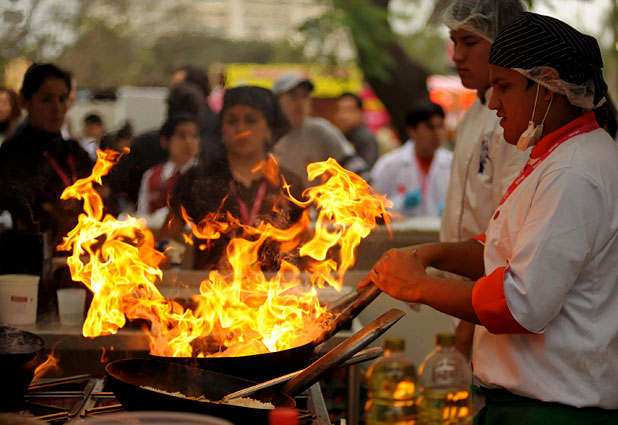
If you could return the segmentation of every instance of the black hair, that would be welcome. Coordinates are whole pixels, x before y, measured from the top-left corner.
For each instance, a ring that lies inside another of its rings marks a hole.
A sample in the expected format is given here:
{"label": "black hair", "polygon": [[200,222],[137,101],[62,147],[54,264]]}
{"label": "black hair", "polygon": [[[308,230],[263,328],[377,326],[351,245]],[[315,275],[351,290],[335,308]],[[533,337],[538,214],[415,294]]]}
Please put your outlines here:
{"label": "black hair", "polygon": [[406,126],[415,128],[420,122],[424,122],[429,121],[432,117],[437,115],[444,119],[445,115],[443,108],[439,105],[433,102],[428,99],[423,100],[415,103],[409,110],[406,116]]}
{"label": "black hair", "polygon": [[168,139],[172,137],[177,127],[180,123],[189,122],[196,124],[199,134],[199,121],[197,117],[191,114],[184,112],[180,112],[168,118],[160,129],[160,136]]}
{"label": "black hair", "polygon": [[607,93],[605,103],[598,108],[594,109],[596,119],[599,126],[605,129],[610,135],[615,140],[618,132],[618,113],[614,102],[609,93]]}
{"label": "black hair", "polygon": [[349,92],[344,92],[339,96],[338,100],[340,100],[344,98],[350,98],[354,100],[358,108],[358,109],[363,110],[363,103],[361,98],[357,95],[353,93]]}
{"label": "black hair", "polygon": [[168,108],[167,115],[168,117],[182,113],[187,113],[199,117],[203,109],[204,105],[200,90],[193,83],[183,82],[173,86],[170,90],[166,101]]}
{"label": "black hair", "polygon": [[95,124],[102,125],[103,123],[102,119],[99,114],[94,113],[90,113],[84,117],[84,123],[89,124]]}
{"label": "black hair", "polygon": [[258,110],[264,115],[266,121],[272,132],[272,139],[270,142],[274,144],[284,135],[291,130],[291,126],[281,109],[278,101],[270,90],[262,87],[252,86],[241,86],[226,90],[223,101],[223,105],[218,117],[217,133],[221,138],[222,122],[226,110],[236,105],[244,105],[249,106]]}
{"label": "black hair", "polygon": [[65,82],[67,89],[67,93],[71,91],[71,74],[67,71],[51,63],[33,63],[27,70],[24,77],[20,93],[26,100],[30,100],[33,96],[48,78],[57,78],[62,80]]}
{"label": "black hair", "polygon": [[133,127],[130,121],[127,120],[118,130],[110,134],[106,134],[101,141],[100,146],[101,150],[109,149],[113,149],[117,151],[121,151],[117,143],[122,139],[127,139],[132,140],[133,136]]}
{"label": "black hair", "polygon": [[526,77],[527,82],[526,83],[526,90],[533,86],[535,83],[535,81],[531,79]]}
{"label": "black hair", "polygon": [[202,92],[204,98],[208,96],[211,90],[209,81],[207,76],[203,69],[193,65],[185,65],[180,68],[176,71],[185,71],[185,78],[183,81],[193,84]]}

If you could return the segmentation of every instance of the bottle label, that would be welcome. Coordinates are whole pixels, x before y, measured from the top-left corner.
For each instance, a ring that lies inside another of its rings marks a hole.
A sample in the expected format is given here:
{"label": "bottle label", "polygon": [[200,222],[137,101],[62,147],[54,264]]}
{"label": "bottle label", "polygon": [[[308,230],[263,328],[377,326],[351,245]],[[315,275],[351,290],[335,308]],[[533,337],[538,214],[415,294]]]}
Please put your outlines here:
{"label": "bottle label", "polygon": [[458,366],[457,362],[451,359],[445,358],[437,362],[434,366],[432,373],[433,382],[437,385],[449,385],[456,381],[458,377]]}

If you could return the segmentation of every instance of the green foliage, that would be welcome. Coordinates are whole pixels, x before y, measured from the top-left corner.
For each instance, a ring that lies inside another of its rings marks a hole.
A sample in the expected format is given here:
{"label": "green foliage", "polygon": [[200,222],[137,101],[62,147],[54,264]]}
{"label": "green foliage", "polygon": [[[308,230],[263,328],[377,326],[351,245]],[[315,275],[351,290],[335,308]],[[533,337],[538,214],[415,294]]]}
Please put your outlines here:
{"label": "green foliage", "polygon": [[337,62],[335,46],[332,39],[340,39],[343,33],[352,41],[357,52],[361,68],[368,77],[384,80],[389,77],[388,68],[393,65],[394,60],[383,47],[397,40],[388,23],[388,13],[386,9],[375,5],[369,0],[333,0],[332,8],[319,17],[306,21],[299,29],[309,40],[318,46],[312,56],[316,59],[327,57],[332,62]]}
{"label": "green foliage", "polygon": [[447,54],[447,49],[448,39],[436,32],[425,31],[408,36],[402,37],[400,43],[406,52],[413,60],[421,65],[426,69],[428,73],[439,74],[447,74],[450,70],[446,62]]}
{"label": "green foliage", "polygon": [[62,53],[56,60],[61,65],[73,71],[82,87],[101,88],[112,87],[122,81],[130,81],[140,69],[135,65],[136,59],[136,50],[131,38],[119,35],[116,30],[102,21],[91,19],[83,24],[83,32],[73,45]]}
{"label": "green foliage", "polygon": [[166,86],[174,70],[183,65],[190,64],[207,69],[210,63],[217,62],[225,63],[238,62],[266,63],[279,61],[284,62],[301,62],[306,60],[299,48],[294,48],[286,40],[275,44],[256,41],[235,41],[214,37],[201,32],[180,32],[163,36],[148,44],[139,45],[134,37],[120,35],[118,29],[109,26],[101,21],[91,20],[87,23],[82,23],[83,34],[57,58],[58,63],[72,70],[78,78],[81,87],[95,89],[127,85],[150,86]]}

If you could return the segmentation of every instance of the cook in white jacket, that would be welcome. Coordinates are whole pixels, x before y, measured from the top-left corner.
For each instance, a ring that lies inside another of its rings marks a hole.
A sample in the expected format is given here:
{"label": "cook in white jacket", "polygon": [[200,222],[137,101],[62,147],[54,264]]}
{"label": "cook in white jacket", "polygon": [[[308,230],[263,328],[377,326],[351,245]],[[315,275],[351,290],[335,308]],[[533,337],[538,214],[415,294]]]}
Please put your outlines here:
{"label": "cook in white jacket", "polygon": [[[454,46],[452,58],[464,87],[477,91],[477,98],[468,110],[459,126],[455,147],[450,183],[441,222],[440,242],[458,242],[485,232],[493,213],[504,193],[526,161],[527,154],[504,142],[503,131],[495,112],[488,108],[488,100],[491,96],[488,59],[491,44],[500,30],[516,19],[525,9],[520,0],[453,0],[444,14],[444,22],[449,29]],[[469,355],[473,342],[474,324],[456,321],[457,348],[464,354]]]}
{"label": "cook in white jacket", "polygon": [[399,148],[387,153],[378,159],[371,171],[371,184],[379,193],[384,194],[393,202],[393,211],[406,217],[413,216],[422,216],[439,217],[442,211],[450,178],[451,164],[453,153],[441,147],[444,140],[444,111],[440,106],[426,99],[414,105],[409,112],[406,119],[406,128],[410,139]]}
{"label": "cook in white jacket", "polygon": [[[618,149],[607,132],[599,128],[593,110],[604,104],[607,87],[600,71],[603,65],[597,41],[554,18],[525,12],[497,36],[490,50],[491,80],[494,91],[488,105],[498,113],[506,142],[524,149],[533,146],[527,163],[504,195],[484,237],[457,243],[438,243],[388,251],[373,268],[368,278],[390,295],[408,302],[421,302],[452,315],[479,324],[474,343],[474,373],[488,402],[475,419],[479,425],[549,424],[580,423],[593,424],[618,423],[618,215]],[[474,278],[476,283],[438,278],[424,273],[427,265]]]}

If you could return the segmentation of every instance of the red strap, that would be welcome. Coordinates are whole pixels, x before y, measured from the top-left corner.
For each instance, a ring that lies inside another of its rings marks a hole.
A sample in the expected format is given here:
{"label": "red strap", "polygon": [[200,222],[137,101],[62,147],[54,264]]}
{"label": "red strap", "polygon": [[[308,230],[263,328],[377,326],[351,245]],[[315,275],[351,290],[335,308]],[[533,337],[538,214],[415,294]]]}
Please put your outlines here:
{"label": "red strap", "polygon": [[491,274],[480,279],[475,283],[472,294],[472,304],[475,312],[478,318],[488,331],[494,334],[532,334],[534,333],[521,326],[513,316],[506,302],[504,291],[504,274],[506,267],[498,267]]}
{"label": "red strap", "polygon": [[62,168],[54,158],[47,151],[43,151],[43,154],[53,168],[64,184],[65,188],[70,186],[77,181],[76,172],[74,162],[72,155],[69,155],[67,159],[67,164],[71,173],[71,179],[68,177]]}
{"label": "red strap", "polygon": [[241,220],[243,224],[249,225],[253,225],[256,219],[266,194],[267,185],[267,181],[262,181],[259,187],[253,204],[250,214],[247,205],[240,197],[236,185],[233,180],[230,180],[229,187],[230,185],[230,189],[235,196],[237,200],[239,207],[241,216]]}
{"label": "red strap", "polygon": [[477,241],[483,244],[485,244],[486,240],[486,236],[485,234],[481,234],[472,238],[472,239]]}
{"label": "red strap", "polygon": [[148,181],[149,195],[149,212],[152,213],[167,205],[168,198],[181,174],[177,168],[172,176],[165,181],[162,178],[162,172],[166,163],[162,163],[152,168],[152,172]]}
{"label": "red strap", "polygon": [[[544,137],[532,150],[531,155],[526,164],[517,177],[506,191],[498,207],[502,205],[505,201],[518,186],[560,145],[566,141],[578,135],[590,132],[599,128],[592,112],[585,114],[556,131]],[[592,115],[593,119],[589,119]]]}

